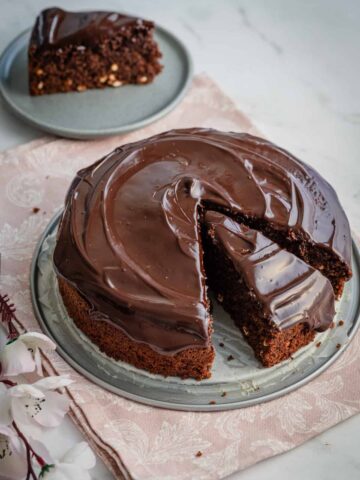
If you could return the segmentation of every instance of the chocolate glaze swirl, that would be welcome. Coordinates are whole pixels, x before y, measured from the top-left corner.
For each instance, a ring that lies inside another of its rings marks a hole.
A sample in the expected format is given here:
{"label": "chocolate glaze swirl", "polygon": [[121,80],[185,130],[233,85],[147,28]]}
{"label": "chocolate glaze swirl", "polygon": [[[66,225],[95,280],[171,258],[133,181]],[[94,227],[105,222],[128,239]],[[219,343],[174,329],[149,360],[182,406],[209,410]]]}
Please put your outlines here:
{"label": "chocolate glaze swirl", "polygon": [[335,314],[334,301],[334,294],[330,281],[319,272],[291,253],[281,248],[275,243],[257,231],[240,224],[218,212],[207,212],[205,216],[206,224],[211,230],[214,241],[221,246],[226,255],[245,282],[250,291],[255,294],[256,300],[263,306],[263,314],[280,329],[288,328],[298,323],[306,323],[316,330],[325,330],[332,322]]}
{"label": "chocolate glaze swirl", "polygon": [[190,346],[205,346],[209,344],[209,316],[204,273],[202,263],[199,221],[199,209],[223,209],[244,219],[255,218],[267,223],[273,230],[300,233],[316,246],[324,247],[348,268],[350,260],[350,235],[348,222],[334,191],[320,175],[285,151],[265,140],[245,134],[227,133],[204,129],[187,129],[170,131],[148,139],[121,147],[91,166],[77,173],[68,193],[54,257],[57,272],[75,287],[92,306],[94,320],[111,321],[125,331],[131,338],[148,344],[158,351],[172,353]]}
{"label": "chocolate glaze swirl", "polygon": [[50,47],[59,48],[69,43],[87,46],[96,46],[103,36],[114,35],[125,27],[131,25],[137,28],[141,28],[150,29],[155,28],[153,22],[143,20],[114,12],[104,11],[78,12],[71,12],[65,11],[59,8],[50,8],[42,11],[37,18],[32,35],[31,43],[39,47]]}

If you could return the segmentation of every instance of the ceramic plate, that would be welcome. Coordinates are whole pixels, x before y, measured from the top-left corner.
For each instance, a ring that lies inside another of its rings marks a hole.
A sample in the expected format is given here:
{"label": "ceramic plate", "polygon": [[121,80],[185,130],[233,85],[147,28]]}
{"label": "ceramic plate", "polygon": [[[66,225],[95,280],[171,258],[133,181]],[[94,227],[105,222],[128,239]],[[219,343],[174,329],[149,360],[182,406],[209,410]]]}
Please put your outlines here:
{"label": "ceramic plate", "polygon": [[[215,302],[214,315],[214,331],[213,342],[217,353],[210,379],[199,381],[153,375],[124,363],[115,361],[100,352],[76,327],[67,314],[58,291],[52,258],[60,213],[50,223],[43,235],[34,254],[31,276],[32,299],[35,311],[42,328],[57,344],[57,350],[70,365],[95,383],[113,392],[136,401],[169,409],[200,411],[224,410],[245,407],[273,399],[288,393],[308,382],[327,368],[344,352],[359,326],[359,270],[360,260],[358,246],[353,242],[353,278],[347,283],[341,301],[337,302],[336,309],[335,327],[317,335],[315,341],[298,351],[293,358],[271,368],[262,367],[227,314]],[[340,318],[344,323],[341,327],[338,323]]]}
{"label": "ceramic plate", "polygon": [[163,72],[155,78],[153,83],[146,85],[128,85],[117,88],[108,87],[102,90],[90,90],[80,93],[74,92],[63,94],[56,94],[33,97],[28,94],[27,50],[30,34],[30,29],[20,35],[5,49],[0,59],[0,92],[6,103],[14,113],[32,125],[48,132],[66,137],[85,139],[124,133],[140,128],[162,117],[174,108],[183,97],[190,83],[192,72],[192,62],[189,52],[179,39],[165,29],[157,27],[155,37],[163,54],[161,62],[164,66]]}

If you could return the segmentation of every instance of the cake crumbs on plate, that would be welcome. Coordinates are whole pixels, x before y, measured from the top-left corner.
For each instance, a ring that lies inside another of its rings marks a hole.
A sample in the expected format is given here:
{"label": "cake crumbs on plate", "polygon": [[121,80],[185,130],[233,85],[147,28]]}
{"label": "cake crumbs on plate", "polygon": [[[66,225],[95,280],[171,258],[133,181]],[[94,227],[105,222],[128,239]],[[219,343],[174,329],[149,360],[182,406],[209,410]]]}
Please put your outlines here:
{"label": "cake crumbs on plate", "polygon": [[222,392],[221,397],[225,397],[227,394],[227,392]]}
{"label": "cake crumbs on plate", "polygon": [[231,355],[230,354],[227,358],[228,361],[230,361],[234,359],[235,358]]}
{"label": "cake crumbs on plate", "polygon": [[40,208],[38,207],[33,207],[32,209],[32,213],[35,214],[37,214],[40,210]]}
{"label": "cake crumbs on plate", "polygon": [[316,343],[316,347],[319,348],[321,345],[321,341],[320,341]]}
{"label": "cake crumbs on plate", "polygon": [[200,451],[199,451],[195,454],[196,457],[200,457],[204,454]]}
{"label": "cake crumbs on plate", "polygon": [[224,343],[223,342],[219,342],[219,345],[220,347],[224,347]]}
{"label": "cake crumbs on plate", "polygon": [[344,321],[342,320],[341,319],[338,323],[338,326],[343,326],[344,325]]}
{"label": "cake crumbs on plate", "polygon": [[211,405],[215,405],[216,403],[216,401],[212,400],[208,403]]}
{"label": "cake crumbs on plate", "polygon": [[339,342],[336,346],[337,349],[340,349],[341,345]]}

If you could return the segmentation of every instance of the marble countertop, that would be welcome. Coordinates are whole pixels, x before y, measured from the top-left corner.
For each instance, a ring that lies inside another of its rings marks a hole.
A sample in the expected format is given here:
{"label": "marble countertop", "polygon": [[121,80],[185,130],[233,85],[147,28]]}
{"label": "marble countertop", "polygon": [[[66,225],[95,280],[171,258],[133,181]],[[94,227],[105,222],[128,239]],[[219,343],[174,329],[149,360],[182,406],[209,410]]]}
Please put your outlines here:
{"label": "marble countertop", "polygon": [[[178,2],[166,0],[103,0],[101,8],[128,12],[153,19],[182,38],[193,54],[196,73],[207,72],[250,118],[264,135],[314,166],[322,173],[335,188],[350,220],[353,230],[360,232],[360,96],[358,92],[360,81],[359,47],[360,43],[360,2],[353,0],[310,0],[303,2],[296,0],[217,0],[183,0]],[[360,463],[358,449],[360,438],[360,416],[358,415],[290,452],[264,462],[228,478],[234,480],[281,480],[286,478],[316,480],[345,478],[352,480],[360,478]],[[54,1],[36,0],[1,0],[0,51],[21,31],[30,26],[39,10],[47,6],[53,6]],[[0,151],[41,136],[41,132],[23,124],[4,109],[4,105],[0,102]],[[61,454],[81,436],[68,419],[60,430],[48,434],[48,442],[52,452]],[[99,460],[92,478],[107,480],[111,477]],[[95,0],[81,0],[76,3],[77,9],[98,8],[100,3]],[[57,0],[56,5],[74,9],[74,2]]]}

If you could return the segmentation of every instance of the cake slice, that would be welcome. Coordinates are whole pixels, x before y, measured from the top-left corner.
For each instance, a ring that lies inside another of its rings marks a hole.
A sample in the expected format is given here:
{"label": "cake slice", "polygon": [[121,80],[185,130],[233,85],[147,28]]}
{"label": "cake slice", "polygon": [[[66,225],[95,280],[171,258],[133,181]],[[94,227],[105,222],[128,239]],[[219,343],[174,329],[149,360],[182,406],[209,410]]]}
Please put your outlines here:
{"label": "cake slice", "polygon": [[205,266],[209,285],[214,291],[219,301],[230,314],[252,348],[256,356],[264,366],[270,367],[288,358],[301,347],[313,340],[316,331],[321,331],[329,328],[334,316],[334,294],[330,281],[319,272],[291,253],[283,249],[259,232],[236,222],[218,212],[207,212],[205,216],[204,237]]}
{"label": "cake slice", "polygon": [[163,70],[159,62],[161,55],[158,46],[153,37],[155,23],[113,12],[96,11],[92,12],[68,12],[58,8],[50,8],[41,12],[37,19],[31,35],[28,54],[29,60],[29,87],[31,95],[38,95],[74,91],[80,92],[92,88],[102,88],[106,86],[118,87],[124,84],[144,84],[152,82],[155,76]]}

